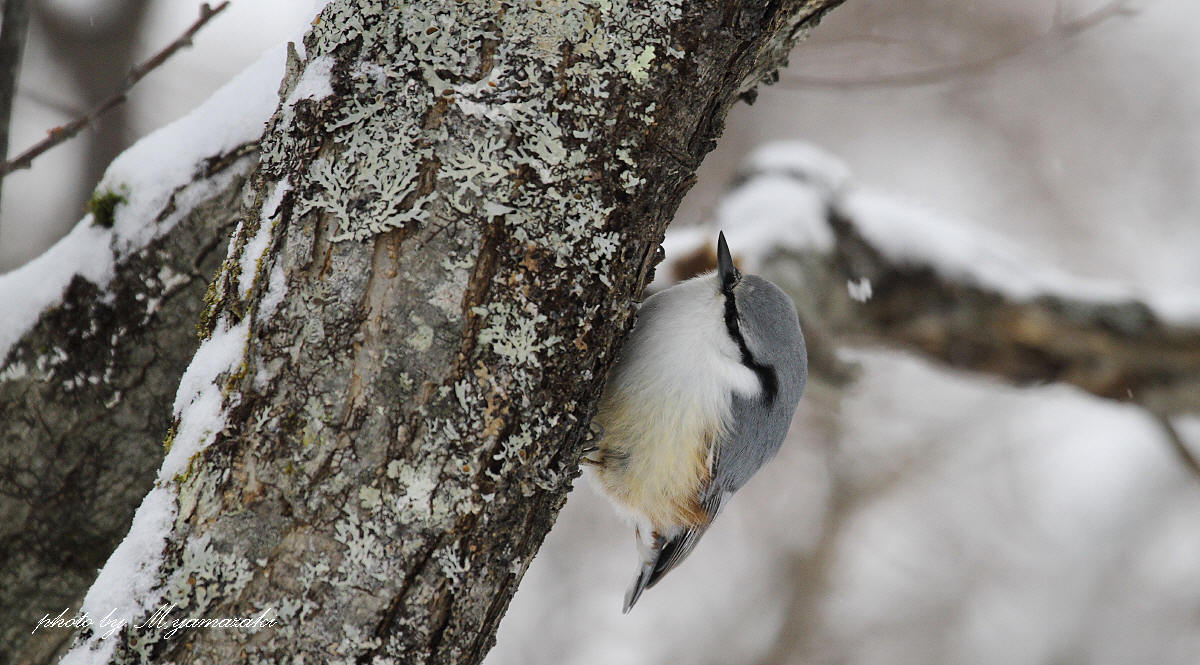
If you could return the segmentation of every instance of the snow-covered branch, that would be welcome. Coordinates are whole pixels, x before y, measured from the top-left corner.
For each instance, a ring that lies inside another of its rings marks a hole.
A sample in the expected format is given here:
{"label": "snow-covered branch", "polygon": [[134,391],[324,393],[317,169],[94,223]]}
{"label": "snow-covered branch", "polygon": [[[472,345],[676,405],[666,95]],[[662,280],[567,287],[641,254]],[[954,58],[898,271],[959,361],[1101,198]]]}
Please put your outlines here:
{"label": "snow-covered branch", "polygon": [[[809,145],[784,143],[765,147],[749,158],[735,187],[724,198],[713,223],[726,231],[740,261],[785,285],[795,299],[809,334],[827,347],[810,352],[829,361],[828,349],[841,344],[889,345],[932,357],[955,367],[988,373],[1018,383],[1065,382],[1104,398],[1137,403],[1159,414],[1200,411],[1200,293],[1139,293],[1121,285],[1077,278],[1030,260],[1010,241],[942,220],[930,211],[891,199],[852,182],[846,167]],[[711,228],[687,228],[671,234],[665,244],[668,262],[659,268],[659,286],[710,264]]]}
{"label": "snow-covered branch", "polygon": [[285,56],[280,47],[187,116],[140,141],[111,164],[91,201],[91,210],[69,235],[31,263],[0,277],[0,426],[0,633],[0,651],[22,662],[46,662],[67,637],[62,630],[31,633],[30,621],[78,606],[86,587],[127,530],[135,508],[152,485],[179,380],[197,345],[195,324],[204,305],[204,289],[223,257],[227,239],[235,224],[242,186],[254,163],[254,147],[278,101],[276,91]]}

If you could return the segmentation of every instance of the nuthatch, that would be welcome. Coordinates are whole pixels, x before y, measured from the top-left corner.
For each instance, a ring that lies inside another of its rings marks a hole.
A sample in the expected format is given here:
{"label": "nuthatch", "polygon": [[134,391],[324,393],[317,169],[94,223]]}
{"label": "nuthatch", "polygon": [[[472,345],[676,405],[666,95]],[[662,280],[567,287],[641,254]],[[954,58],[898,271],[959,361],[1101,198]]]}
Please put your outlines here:
{"label": "nuthatch", "polygon": [[584,460],[593,468],[592,480],[634,525],[642,564],[624,598],[624,612],[628,612],[643,592],[686,558],[734,492],[741,488],[780,449],[807,379],[807,355],[797,313],[790,299],[778,286],[756,275],[743,275],[734,267],[723,233],[718,238],[718,268],[653,295],[642,304],[633,327],[611,372],[595,418],[600,435]]}

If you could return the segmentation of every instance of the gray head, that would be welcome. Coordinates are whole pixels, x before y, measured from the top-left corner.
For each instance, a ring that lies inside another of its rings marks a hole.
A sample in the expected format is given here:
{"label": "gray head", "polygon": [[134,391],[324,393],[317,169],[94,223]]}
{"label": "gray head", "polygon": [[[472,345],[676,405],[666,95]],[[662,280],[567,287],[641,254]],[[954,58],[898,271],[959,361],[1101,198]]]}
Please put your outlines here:
{"label": "gray head", "polygon": [[740,347],[743,363],[755,371],[764,387],[764,398],[773,406],[776,399],[791,412],[802,393],[807,374],[807,353],[796,310],[790,298],[776,285],[757,275],[744,275],[734,266],[725,238],[722,232],[718,239],[718,276],[725,299],[725,323],[730,334]]}

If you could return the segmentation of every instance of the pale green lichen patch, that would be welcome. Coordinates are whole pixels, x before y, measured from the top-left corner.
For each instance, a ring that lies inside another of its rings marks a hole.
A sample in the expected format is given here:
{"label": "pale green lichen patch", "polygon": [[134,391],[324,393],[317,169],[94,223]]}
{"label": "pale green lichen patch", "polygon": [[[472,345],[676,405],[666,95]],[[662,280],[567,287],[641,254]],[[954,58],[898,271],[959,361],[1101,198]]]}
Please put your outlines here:
{"label": "pale green lichen patch", "polygon": [[369,487],[364,487],[359,490],[358,495],[361,505],[364,510],[372,510],[380,505],[380,498],[381,494],[378,489]]}
{"label": "pale green lichen patch", "polygon": [[494,303],[488,307],[478,307],[473,310],[477,314],[486,318],[486,327],[479,332],[479,341],[490,346],[491,350],[505,360],[518,365],[535,366],[539,365],[538,354],[560,342],[559,337],[538,331],[539,326],[547,322],[547,317],[539,312],[519,312],[502,303]]}
{"label": "pale green lichen patch", "polygon": [[398,487],[397,491],[390,497],[390,506],[400,520],[407,523],[429,521],[434,515],[433,493],[437,487],[435,476],[410,467],[404,467],[398,471],[395,477]]}
{"label": "pale green lichen patch", "polygon": [[419,352],[428,351],[432,345],[434,337],[434,329],[416,314],[410,316],[411,327],[412,332],[406,340],[409,346]]}
{"label": "pale green lichen patch", "polygon": [[[614,146],[582,128],[613,123],[611,96],[648,81],[652,65],[681,55],[670,41],[670,25],[680,17],[682,0],[641,7],[624,1],[550,0],[512,12],[500,0],[407,3],[399,7],[380,0],[374,2],[334,3],[326,7],[308,40],[308,58],[314,63],[351,44],[367,55],[365,63],[333,75],[348,90],[337,108],[323,111],[323,130],[333,139],[333,148],[311,164],[299,182],[299,212],[320,211],[338,220],[333,240],[362,240],[386,231],[467,215],[502,218],[512,230],[548,249],[569,253],[583,250],[595,257],[588,236],[560,226],[571,219],[610,214],[612,207],[602,203],[605,183],[595,182],[592,164],[608,163]],[[630,190],[645,184],[631,172],[640,136],[628,131],[618,149],[627,157],[614,179]],[[283,166],[301,138],[270,140],[264,145],[264,163]],[[633,106],[624,112],[652,124],[654,107],[626,94]],[[523,183],[520,175],[531,168],[537,183]],[[548,89],[544,82],[550,78],[560,81]],[[545,202],[557,203],[556,210],[545,209]]]}
{"label": "pale green lichen patch", "polygon": [[635,81],[643,82],[649,78],[648,69],[655,56],[654,45],[647,45],[643,51],[627,66],[626,71],[633,77]]}
{"label": "pale green lichen patch", "polygon": [[462,583],[464,576],[470,569],[470,562],[462,557],[456,543],[447,547],[439,549],[434,553],[434,559],[443,575],[453,584],[457,585]]}

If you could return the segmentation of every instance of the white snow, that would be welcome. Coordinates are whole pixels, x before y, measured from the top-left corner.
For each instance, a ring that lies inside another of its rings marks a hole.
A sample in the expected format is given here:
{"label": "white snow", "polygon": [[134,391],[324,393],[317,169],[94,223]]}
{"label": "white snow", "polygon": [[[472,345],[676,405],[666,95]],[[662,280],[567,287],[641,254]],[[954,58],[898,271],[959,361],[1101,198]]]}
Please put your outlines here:
{"label": "white snow", "polygon": [[[829,195],[818,182],[829,182],[825,180],[801,180],[792,176],[788,170],[772,170],[757,175],[722,199],[714,214],[714,228],[707,226],[670,229],[662,244],[667,262],[692,255],[704,247],[711,247],[715,257],[717,228],[725,232],[735,264],[744,272],[756,273],[772,252],[810,248],[826,252],[834,247],[834,235],[826,220]],[[669,287],[674,279],[665,263],[656,272],[651,288],[657,290]],[[781,163],[777,155],[772,163]]]}
{"label": "white snow", "polygon": [[[800,142],[780,142],[765,145],[751,153],[739,169],[739,176],[747,180],[723,197],[713,214],[713,225],[709,227],[684,227],[670,230],[662,243],[667,262],[695,253],[705,246],[711,247],[715,258],[716,229],[724,230],[736,265],[745,272],[757,272],[770,254],[782,250],[814,249],[826,252],[834,247],[834,235],[826,220],[830,202],[850,183],[849,171],[841,161],[812,145]],[[672,276],[664,264],[656,273],[651,289],[658,290],[671,286]]]}
{"label": "white snow", "polygon": [[[187,116],[138,142],[112,163],[100,186],[127,196],[128,202],[117,207],[113,231],[92,228],[89,217],[55,248],[16,272],[0,277],[0,306],[11,312],[21,312],[0,328],[0,340],[10,344],[33,322],[40,311],[60,299],[63,286],[76,271],[103,286],[111,277],[115,250],[118,256],[135,251],[166,230],[220,182],[188,187],[175,195],[176,212],[157,224],[153,218],[177,188],[187,185],[204,158],[226,152],[259,137],[278,100],[276,94],[283,70],[285,49],[282,45],[270,51]],[[211,336],[200,347],[181,379],[173,409],[180,420],[170,449],[160,468],[158,481],[136,512],[131,530],[107,562],[86,597],[83,608],[94,619],[126,620],[140,617],[158,602],[157,582],[163,546],[174,522],[177,500],[174,476],[185,470],[192,457],[210,443],[226,423],[219,377],[239,367],[245,350],[249,320],[231,326],[222,317]],[[107,662],[116,641],[104,639],[109,630],[98,630],[92,638],[70,650],[61,663]],[[278,185],[264,208],[264,214],[272,214],[286,188]],[[249,254],[256,260],[265,248],[265,237],[252,239]]]}
{"label": "white snow", "polygon": [[829,200],[829,196],[821,186],[816,186],[811,182],[797,179],[781,172],[769,172],[757,176],[727,195],[718,207],[715,215],[719,227],[725,230],[731,252],[743,255],[745,264],[739,263],[739,267],[752,272],[769,253],[776,250],[812,248],[821,251],[828,251],[834,246],[834,235],[826,220]]}
{"label": "white snow", "polygon": [[220,375],[236,370],[243,357],[249,332],[249,317],[230,327],[223,316],[217,323],[211,337],[203,342],[182,377],[174,404],[174,411],[180,420],[174,439],[159,471],[159,480],[165,482],[184,471],[192,457],[209,445],[226,424],[226,413],[223,407],[223,392],[218,383]]}
{"label": "white snow", "polygon": [[[285,51],[282,46],[273,49],[185,117],[138,141],[113,161],[96,190],[100,192],[110,191],[125,197],[126,202],[116,205],[112,230],[93,226],[91,214],[84,217],[71,233],[46,252],[20,268],[0,276],[0,312],[6,313],[0,325],[0,360],[35,323],[42,312],[60,302],[71,279],[77,274],[104,289],[113,275],[114,261],[138,250],[167,231],[196,204],[227,183],[233,172],[192,185],[192,178],[206,157],[225,153],[260,136],[277,103],[276,93],[283,69]],[[154,218],[175,193],[175,211],[161,222]]]}
{"label": "white snow", "polygon": [[59,664],[107,663],[115,650],[117,641],[109,638],[118,634],[123,626],[139,619],[147,609],[157,605],[164,590],[156,587],[166,539],[177,515],[177,492],[172,488],[157,486],[148,493],[135,513],[129,532],[110,557],[85,596],[81,610],[88,618],[92,636],[66,654]]}
{"label": "white snow", "polygon": [[858,302],[865,303],[873,296],[871,283],[868,278],[863,277],[858,280],[847,280],[847,288],[850,298]]}
{"label": "white snow", "polygon": [[834,194],[840,191],[850,183],[851,177],[849,169],[845,163],[832,154],[810,143],[799,141],[779,141],[769,143],[757,148],[746,157],[739,169],[739,174],[744,177],[771,172],[780,172],[805,181],[811,186],[815,186],[830,194]]}
{"label": "white snow", "polygon": [[118,634],[124,624],[138,619],[158,604],[162,594],[158,579],[164,545],[176,518],[178,497],[174,476],[185,469],[192,456],[208,445],[226,423],[221,391],[216,382],[220,375],[235,368],[243,356],[249,319],[230,327],[222,317],[212,336],[202,344],[184,375],[175,402],[175,411],[181,420],[170,450],[160,469],[156,486],[149,492],[136,512],[129,532],[108,560],[88,592],[81,608],[93,622],[92,638],[74,647],[63,659],[62,663],[105,663],[112,654],[116,641],[108,638]]}
{"label": "white snow", "polygon": [[226,153],[261,136],[266,123],[278,104],[277,91],[282,75],[286,52],[282,45],[266,52],[260,59],[221,88],[211,97],[189,114],[140,140],[113,161],[98,186],[98,191],[110,190],[125,195],[127,202],[117,207],[114,227],[118,257],[135,250],[168,230],[187,211],[177,203],[179,210],[161,223],[155,224],[153,217],[162,209],[175,189],[190,182],[205,158]]}
{"label": "white snow", "polygon": [[[701,247],[715,244],[717,228],[725,231],[735,262],[743,271],[757,272],[773,252],[804,249],[830,251],[836,241],[828,220],[832,209],[848,220],[867,241],[895,264],[929,266],[947,278],[994,290],[1016,301],[1028,301],[1044,295],[1097,302],[1143,301],[1167,323],[1182,325],[1200,324],[1200,291],[1142,293],[1120,281],[1080,278],[1031,257],[1019,245],[990,231],[951,221],[928,208],[893,197],[852,182],[844,164],[811,145],[791,141],[767,145],[751,154],[739,171],[746,180],[723,198],[713,214],[712,225],[672,229],[662,244],[669,262],[692,254]],[[857,287],[848,286],[852,297],[861,301],[871,296],[870,284],[859,281]],[[671,285],[671,270],[658,269],[652,288],[661,289]]]}
{"label": "white snow", "polygon": [[18,340],[32,328],[43,311],[61,301],[67,287],[76,274],[103,287],[113,276],[113,257],[110,246],[113,231],[93,225],[90,213],[66,236],[44,253],[23,266],[0,276],[0,312],[5,313],[0,319],[0,364]]}
{"label": "white snow", "polygon": [[261,213],[261,222],[255,236],[248,241],[243,251],[240,262],[240,271],[238,279],[239,292],[242,299],[247,296],[254,280],[259,259],[263,256],[270,238],[273,225],[272,220],[285,193],[291,189],[290,183],[286,179],[273,185],[270,193],[263,205]]}
{"label": "white snow", "polygon": [[1145,302],[1166,321],[1179,326],[1200,326],[1200,292],[1193,290],[1162,290],[1144,295]]}
{"label": "white snow", "polygon": [[929,209],[863,188],[855,188],[840,201],[839,208],[867,240],[894,263],[928,265],[948,278],[994,289],[1013,299],[1024,301],[1043,295],[1057,295],[1085,300],[1116,301],[1138,297],[1133,290],[1116,282],[1080,279],[1030,259],[1017,245],[993,233],[946,220]]}
{"label": "white snow", "polygon": [[[155,487],[145,497],[135,514],[128,534],[110,557],[86,595],[81,608],[95,621],[113,612],[116,619],[127,622],[137,619],[144,608],[156,605],[162,591],[152,589],[160,563],[165,539],[176,517],[176,491],[163,487]],[[103,631],[96,631],[103,637]]]}
{"label": "white snow", "polygon": [[[290,106],[302,99],[311,99],[318,100],[333,94],[331,82],[332,67],[334,63],[332,56],[325,55],[316,58],[306,64],[300,79],[286,100],[285,105]],[[302,40],[297,40],[298,48],[302,48]]]}
{"label": "white snow", "polygon": [[286,277],[281,266],[277,262],[271,269],[267,293],[260,300],[258,314],[259,320],[266,320],[272,316],[282,302],[287,292]]}

